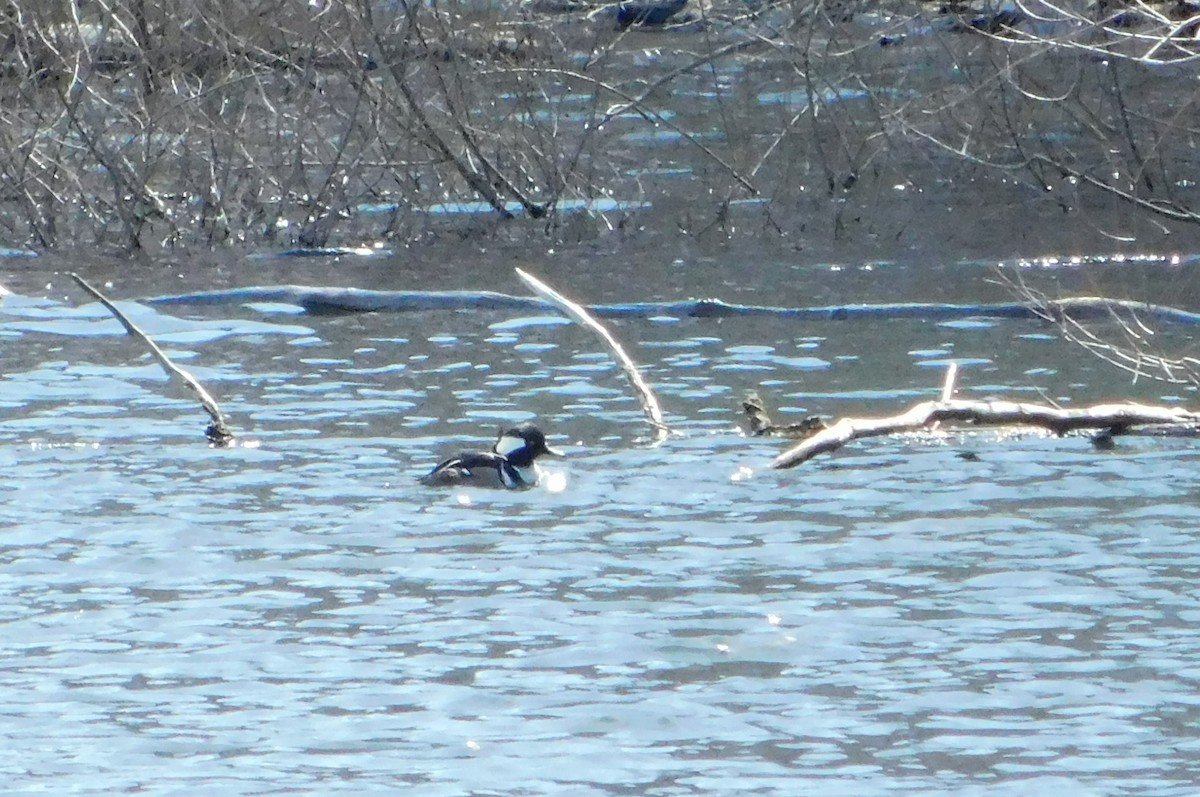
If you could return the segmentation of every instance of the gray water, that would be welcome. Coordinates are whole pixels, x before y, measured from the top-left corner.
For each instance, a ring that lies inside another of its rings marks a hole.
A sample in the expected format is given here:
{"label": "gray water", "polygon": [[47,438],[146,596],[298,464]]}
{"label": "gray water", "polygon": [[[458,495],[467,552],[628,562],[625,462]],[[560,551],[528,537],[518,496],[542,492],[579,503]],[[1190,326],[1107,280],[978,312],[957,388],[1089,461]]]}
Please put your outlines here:
{"label": "gray water", "polygon": [[[243,439],[228,451],[203,445],[203,416],[97,305],[86,303],[49,260],[10,267],[7,285],[22,294],[0,305],[0,629],[0,769],[7,793],[565,795],[799,794],[1194,795],[1200,775],[1199,459],[1194,441],[1131,438],[1102,453],[1082,439],[990,433],[866,441],[788,472],[765,468],[781,445],[743,436],[737,402],[755,388],[780,418],[887,412],[936,394],[946,361],[962,363],[962,395],[1087,403],[1113,397],[1195,402],[1189,390],[1125,378],[1061,340],[1054,329],[1019,320],[802,322],[771,319],[655,319],[612,322],[665,404],[677,436],[650,446],[637,404],[603,347],[585,331],[553,316],[468,311],[309,317],[285,306],[123,307],[220,397]],[[676,262],[634,283],[618,264],[593,279],[557,283],[581,298],[608,302],[705,295],[775,304],[817,304],[836,297],[988,300],[987,270],[975,264],[774,267],[784,288],[754,287],[759,262],[749,257],[735,279],[718,263]],[[445,453],[488,441],[498,424],[536,418],[568,456],[548,463],[554,479],[529,492],[424,489],[414,479]],[[205,279],[237,284],[284,282],[405,287],[407,262],[369,264],[249,262]],[[202,277],[91,265],[114,298],[180,291]],[[519,289],[506,271],[420,275],[421,287]],[[1181,274],[1155,261],[1137,270],[1139,284],[1170,294]],[[1160,342],[1187,345],[1189,330],[1165,329]],[[1075,270],[1051,278],[1085,284]]]}

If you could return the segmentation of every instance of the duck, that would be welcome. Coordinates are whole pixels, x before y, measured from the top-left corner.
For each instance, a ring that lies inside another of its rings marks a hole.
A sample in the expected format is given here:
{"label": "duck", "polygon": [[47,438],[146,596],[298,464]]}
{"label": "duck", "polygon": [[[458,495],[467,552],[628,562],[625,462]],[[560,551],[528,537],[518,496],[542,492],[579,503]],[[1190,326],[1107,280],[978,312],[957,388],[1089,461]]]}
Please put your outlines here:
{"label": "duck", "polygon": [[500,432],[490,451],[463,451],[440,463],[419,480],[429,486],[474,485],[503,487],[509,489],[523,489],[536,486],[540,478],[540,470],[534,461],[541,455],[564,456],[561,452],[549,446],[541,429],[531,422],[525,422]]}

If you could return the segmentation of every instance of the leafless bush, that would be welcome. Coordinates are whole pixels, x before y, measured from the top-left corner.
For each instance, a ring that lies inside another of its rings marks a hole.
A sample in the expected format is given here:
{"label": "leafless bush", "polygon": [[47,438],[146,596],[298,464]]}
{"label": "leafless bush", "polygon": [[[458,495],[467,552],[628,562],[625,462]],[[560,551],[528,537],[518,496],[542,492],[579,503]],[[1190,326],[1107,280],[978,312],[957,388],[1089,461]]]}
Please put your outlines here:
{"label": "leafless bush", "polygon": [[1199,96],[1185,76],[1193,71],[1200,49],[1194,33],[1200,14],[1186,26],[1171,20],[1164,5],[1158,9],[1138,2],[1092,16],[1041,0],[1034,0],[1018,7],[1022,21],[984,36],[987,57],[959,65],[964,81],[932,97],[925,120],[905,119],[906,128],[956,158],[1009,174],[1047,193],[1064,206],[1088,202],[1097,195],[1115,198],[1135,208],[1171,221],[1200,222],[1196,200],[1197,165],[1194,142],[1200,127],[1195,111]]}
{"label": "leafless bush", "polygon": [[512,126],[515,111],[500,109],[498,77],[515,40],[498,20],[419,6],[383,14],[368,4],[316,6],[293,0],[159,4],[130,0],[48,8],[11,2],[0,24],[6,43],[5,74],[0,82],[5,155],[0,155],[4,218],[10,237],[48,247],[65,238],[111,240],[131,249],[156,241],[270,240],[283,233],[308,246],[323,246],[340,222],[364,202],[387,203],[397,209],[476,195],[506,214],[506,202],[516,198],[531,215],[546,213],[527,193],[532,155],[515,155],[527,138]]}
{"label": "leafless bush", "polygon": [[[440,209],[481,201],[497,219],[521,215],[553,229],[567,204],[687,195],[679,226],[693,232],[724,223],[747,200],[770,226],[785,230],[824,206],[833,216],[835,234],[854,205],[884,200],[891,185],[986,178],[1015,182],[1066,209],[1107,197],[1172,224],[1200,222],[1195,193],[1196,91],[1189,78],[1197,58],[1196,21],[1171,6],[1141,3],[1074,8],[1038,0],[1011,7],[939,8],[878,0],[811,0],[717,5],[693,1],[657,33],[639,31],[631,8],[548,7],[546,2],[493,7],[457,0],[435,3],[279,0],[189,0],[168,4],[134,0],[85,0],[51,4],[7,0],[0,15],[0,226],[8,240],[43,247],[77,241],[134,249],[154,245],[288,242],[314,247],[369,236],[415,234]],[[630,212],[616,202],[595,214]]]}

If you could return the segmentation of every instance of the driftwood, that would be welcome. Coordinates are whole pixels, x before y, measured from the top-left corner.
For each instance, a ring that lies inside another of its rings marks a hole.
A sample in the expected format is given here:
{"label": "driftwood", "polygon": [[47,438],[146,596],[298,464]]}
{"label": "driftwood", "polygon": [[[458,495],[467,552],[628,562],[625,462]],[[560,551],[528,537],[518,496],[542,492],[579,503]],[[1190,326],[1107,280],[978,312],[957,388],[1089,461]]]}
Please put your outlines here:
{"label": "driftwood", "polygon": [[939,422],[955,422],[979,425],[1022,425],[1043,428],[1059,434],[1086,429],[1096,429],[1102,432],[1101,442],[1138,426],[1164,426],[1187,427],[1192,433],[1200,429],[1200,414],[1181,409],[1133,403],[1113,403],[1073,409],[1062,409],[1044,405],[1006,401],[978,401],[944,398],[942,400],[922,402],[897,415],[877,418],[844,418],[780,454],[771,463],[772,468],[789,468],[803,463],[820,454],[835,451],[851,441],[864,438],[924,430]]}
{"label": "driftwood", "polygon": [[219,447],[227,446],[234,437],[216,401],[194,376],[174,363],[151,338],[138,327],[104,295],[77,274],[72,272],[71,276],[77,284],[103,305],[122,325],[129,335],[140,341],[150,352],[169,377],[179,381],[187,387],[198,399],[212,421],[206,429],[206,436],[212,445]]}
{"label": "driftwood", "polygon": [[517,267],[516,273],[534,292],[557,307],[575,321],[593,332],[604,341],[624,371],[635,391],[650,424],[654,428],[655,441],[661,441],[670,433],[656,397],[641,375],[637,366],[610,332],[583,307],[555,290],[542,281]]}

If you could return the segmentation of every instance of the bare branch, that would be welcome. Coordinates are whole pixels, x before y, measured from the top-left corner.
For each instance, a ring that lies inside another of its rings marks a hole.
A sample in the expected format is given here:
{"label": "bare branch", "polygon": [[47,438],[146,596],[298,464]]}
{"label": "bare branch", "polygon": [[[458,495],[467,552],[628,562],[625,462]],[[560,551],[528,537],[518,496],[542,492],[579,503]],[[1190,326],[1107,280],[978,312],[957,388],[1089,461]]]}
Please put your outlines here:
{"label": "bare branch", "polygon": [[1156,308],[1144,304],[1111,300],[1105,304],[1107,318],[1124,336],[1124,344],[1116,343],[1099,335],[1070,312],[1070,305],[1063,305],[1068,300],[1054,300],[1029,285],[1017,271],[1010,272],[997,269],[997,281],[1005,286],[1041,318],[1056,325],[1064,337],[1105,361],[1132,374],[1135,378],[1144,377],[1173,384],[1200,385],[1200,359],[1189,357],[1168,357],[1148,350],[1146,337],[1153,334],[1142,317],[1154,315]]}
{"label": "bare branch", "polygon": [[1132,403],[1106,404],[1074,409],[1062,409],[1041,405],[1003,401],[952,400],[922,402],[897,415],[877,418],[844,418],[780,454],[770,463],[773,469],[791,468],[821,454],[835,451],[853,440],[924,430],[936,423],[949,421],[979,425],[1022,425],[1043,428],[1058,434],[1084,429],[1101,429],[1113,434],[1126,433],[1130,427],[1148,425],[1190,427],[1200,424],[1200,415],[1181,408],[1170,408]]}
{"label": "bare branch", "polygon": [[535,293],[553,304],[578,323],[592,331],[603,340],[619,363],[634,388],[649,422],[654,429],[656,442],[665,439],[670,430],[665,421],[657,398],[642,376],[637,366],[610,332],[585,308],[561,294],[539,279],[519,268],[515,272]]}
{"label": "bare branch", "polygon": [[76,273],[69,274],[77,284],[102,304],[122,325],[130,336],[134,337],[146,347],[170,378],[178,380],[196,396],[211,419],[206,435],[215,446],[222,447],[227,445],[234,437],[216,401],[194,376],[174,363],[151,338],[135,324],[104,295]]}

